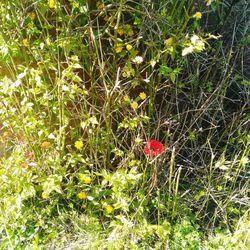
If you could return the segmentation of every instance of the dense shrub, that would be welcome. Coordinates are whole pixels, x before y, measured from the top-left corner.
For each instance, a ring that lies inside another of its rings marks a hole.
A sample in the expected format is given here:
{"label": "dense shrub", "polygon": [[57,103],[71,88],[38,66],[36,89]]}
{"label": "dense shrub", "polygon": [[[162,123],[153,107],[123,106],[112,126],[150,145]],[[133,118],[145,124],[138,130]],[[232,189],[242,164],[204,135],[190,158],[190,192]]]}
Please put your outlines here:
{"label": "dense shrub", "polygon": [[249,198],[249,79],[249,3],[243,0],[235,1],[170,1],[128,1],[42,0],[38,1],[1,1],[0,6],[1,23],[0,28],[0,188],[0,238],[2,249],[219,249],[248,249],[250,243],[248,230]]}

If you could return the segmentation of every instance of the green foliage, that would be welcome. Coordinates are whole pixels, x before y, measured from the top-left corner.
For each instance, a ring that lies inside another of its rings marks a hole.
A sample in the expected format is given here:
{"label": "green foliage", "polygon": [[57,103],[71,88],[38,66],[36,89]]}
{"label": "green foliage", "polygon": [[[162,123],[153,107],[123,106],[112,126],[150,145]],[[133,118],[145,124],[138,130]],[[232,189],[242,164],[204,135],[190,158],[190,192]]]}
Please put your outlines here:
{"label": "green foliage", "polygon": [[[5,1],[0,2],[0,231],[1,249],[249,249],[249,218],[249,143],[249,62],[245,59],[249,43],[249,30],[247,26],[249,14],[248,1],[141,1],[114,0],[96,1],[75,0],[63,1],[52,0],[34,1]],[[164,152],[154,157],[142,149],[150,139],[158,139],[164,146]]]}

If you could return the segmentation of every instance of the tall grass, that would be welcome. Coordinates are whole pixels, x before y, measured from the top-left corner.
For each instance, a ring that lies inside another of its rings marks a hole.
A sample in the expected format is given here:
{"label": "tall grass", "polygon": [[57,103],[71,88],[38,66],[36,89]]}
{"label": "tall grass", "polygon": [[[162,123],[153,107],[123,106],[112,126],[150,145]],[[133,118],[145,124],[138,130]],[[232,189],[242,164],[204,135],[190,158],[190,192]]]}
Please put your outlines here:
{"label": "tall grass", "polygon": [[[249,34],[249,3],[243,0],[237,1],[182,1],[55,1],[26,1],[22,2],[2,1],[0,5],[1,24],[0,29],[0,153],[1,157],[0,172],[0,222],[0,238],[3,249],[220,249],[248,249],[249,243],[248,227],[249,201],[249,62],[248,58]],[[165,149],[155,157],[146,153],[145,149],[152,138],[162,143]]]}

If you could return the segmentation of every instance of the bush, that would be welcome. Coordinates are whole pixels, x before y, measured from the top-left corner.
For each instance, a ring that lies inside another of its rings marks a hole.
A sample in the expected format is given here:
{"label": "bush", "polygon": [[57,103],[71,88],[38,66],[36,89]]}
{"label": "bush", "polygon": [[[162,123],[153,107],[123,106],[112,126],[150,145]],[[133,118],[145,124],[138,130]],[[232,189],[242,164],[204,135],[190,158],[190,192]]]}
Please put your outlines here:
{"label": "bush", "polygon": [[250,139],[248,118],[249,98],[249,62],[245,58],[248,52],[249,34],[247,27],[249,10],[247,1],[141,1],[70,1],[45,1],[1,1],[0,50],[0,156],[0,187],[1,219],[0,232],[2,249],[165,249],[215,249],[248,248],[247,234],[249,206],[249,147]]}

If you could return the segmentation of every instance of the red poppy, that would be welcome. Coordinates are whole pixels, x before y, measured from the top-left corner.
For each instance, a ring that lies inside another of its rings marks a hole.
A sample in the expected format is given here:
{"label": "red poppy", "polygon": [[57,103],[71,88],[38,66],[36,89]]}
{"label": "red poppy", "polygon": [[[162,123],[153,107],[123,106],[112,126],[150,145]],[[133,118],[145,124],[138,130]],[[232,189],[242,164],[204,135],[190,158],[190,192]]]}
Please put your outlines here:
{"label": "red poppy", "polygon": [[163,144],[156,140],[152,140],[148,141],[144,149],[144,152],[148,155],[153,156],[153,157],[163,153],[164,149],[164,148]]}

